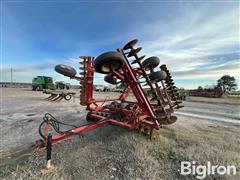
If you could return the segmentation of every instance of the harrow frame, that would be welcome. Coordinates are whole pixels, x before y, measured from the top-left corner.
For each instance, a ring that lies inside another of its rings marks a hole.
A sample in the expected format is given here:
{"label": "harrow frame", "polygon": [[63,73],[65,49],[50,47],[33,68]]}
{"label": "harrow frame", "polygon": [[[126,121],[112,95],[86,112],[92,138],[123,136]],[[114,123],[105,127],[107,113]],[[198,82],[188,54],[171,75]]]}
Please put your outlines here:
{"label": "harrow frame", "polygon": [[[52,134],[52,143],[54,144],[58,142],[89,131],[107,125],[116,125],[130,130],[137,129],[153,138],[157,138],[159,128],[163,125],[159,119],[172,120],[171,112],[173,112],[173,108],[181,108],[180,103],[178,100],[176,88],[174,88],[170,73],[166,68],[166,66],[159,67],[167,71],[169,80],[165,82],[161,81],[162,85],[161,89],[155,81],[153,86],[140,62],[143,58],[139,58],[136,53],[140,51],[142,48],[134,49],[133,46],[135,42],[133,39],[134,42],[130,41],[123,49],[117,49],[117,52],[121,53],[124,58],[124,63],[120,71],[113,70],[112,68],[110,74],[128,85],[126,87],[118,98],[104,99],[93,99],[93,82],[95,69],[94,68],[94,57],[90,56],[80,56],[82,67],[79,68],[84,71],[81,73],[82,77],[77,76],[69,77],[79,81],[81,86],[80,93],[80,104],[86,106],[86,110],[89,111],[87,118],[91,123],[74,128],[68,131],[57,133],[59,134]],[[47,143],[47,137],[49,133],[49,127],[53,120],[51,116],[47,116],[45,120],[44,133],[43,138],[35,142],[35,147],[39,148],[41,147],[45,147]],[[140,75],[147,79],[147,83],[151,89],[157,104],[152,104],[143,89],[139,81]],[[135,57],[134,63],[138,63],[140,67],[138,68],[132,67],[128,59],[129,55]],[[131,89],[137,101],[127,101]],[[157,113],[160,105],[161,116]],[[128,105],[128,108],[122,107],[124,103]],[[126,54],[125,49],[131,49]],[[154,73],[153,68],[150,67],[150,71]],[[114,103],[103,105],[107,102],[112,102]],[[119,114],[122,118],[116,118]],[[168,93],[168,90],[175,93]],[[164,87],[166,83],[168,87]],[[168,109],[164,108],[165,105]],[[97,103],[103,103],[100,105]]]}

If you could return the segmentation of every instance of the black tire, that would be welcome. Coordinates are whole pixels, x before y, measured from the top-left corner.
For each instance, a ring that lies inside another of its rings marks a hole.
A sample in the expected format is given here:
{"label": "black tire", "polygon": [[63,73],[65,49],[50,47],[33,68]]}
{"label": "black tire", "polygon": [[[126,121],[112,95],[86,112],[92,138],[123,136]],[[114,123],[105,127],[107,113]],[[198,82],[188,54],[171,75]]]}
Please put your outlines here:
{"label": "black tire", "polygon": [[89,111],[86,117],[87,122],[88,121],[92,121],[93,120],[91,115],[91,111],[90,113]]}
{"label": "black tire", "polygon": [[111,84],[116,85],[117,84],[117,80],[114,76],[110,75],[107,75],[104,77],[104,81]]}
{"label": "black tire", "polygon": [[76,71],[73,67],[62,64],[57,65],[55,67],[55,71],[65,76],[69,77],[73,77],[75,76],[77,72]]}
{"label": "black tire", "polygon": [[36,86],[34,85],[32,85],[32,91],[36,91]]}
{"label": "black tire", "polygon": [[108,52],[104,53],[97,57],[94,61],[94,65],[95,71],[99,73],[106,74],[110,73],[112,68],[116,71],[118,71],[122,66],[125,62],[124,56],[121,53],[113,51],[112,52]]}
{"label": "black tire", "polygon": [[150,57],[143,61],[142,64],[145,69],[146,70],[150,70],[150,68],[154,68],[158,66],[160,62],[160,59],[158,57],[154,56]]}
{"label": "black tire", "polygon": [[72,97],[72,95],[68,94],[63,98],[67,101],[69,101]]}
{"label": "black tire", "polygon": [[149,77],[150,80],[156,82],[162,81],[162,80],[166,79],[167,75],[166,72],[161,70],[162,71],[157,71],[150,74]]}
{"label": "black tire", "polygon": [[36,88],[36,91],[42,91],[43,90],[43,86],[42,85],[38,85]]}
{"label": "black tire", "polygon": [[91,116],[91,112],[88,112],[87,117],[86,115],[86,120],[89,121],[99,121],[99,120],[94,118]]}

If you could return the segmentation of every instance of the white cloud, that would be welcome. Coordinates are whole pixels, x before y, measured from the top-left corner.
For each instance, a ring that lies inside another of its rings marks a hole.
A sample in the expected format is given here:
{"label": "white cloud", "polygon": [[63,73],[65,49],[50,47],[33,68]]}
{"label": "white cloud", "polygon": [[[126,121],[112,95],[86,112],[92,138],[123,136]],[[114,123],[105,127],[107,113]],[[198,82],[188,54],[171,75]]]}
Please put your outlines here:
{"label": "white cloud", "polygon": [[[220,77],[224,74],[229,74],[234,76],[239,79],[239,73],[240,69],[239,64],[239,58],[235,59],[228,59],[227,54],[239,54],[239,40],[238,13],[237,8],[232,8],[210,17],[208,14],[203,14],[202,9],[199,11],[191,11],[183,16],[175,19],[181,19],[181,22],[174,21],[162,27],[162,22],[154,22],[154,24],[148,24],[144,29],[144,34],[148,35],[152,33],[158,37],[150,41],[141,42],[141,45],[144,47],[142,53],[151,56],[159,56],[162,64],[167,64],[170,69],[176,75],[175,79],[203,79],[205,78],[216,79]],[[164,28],[166,32],[163,33],[162,28]],[[183,27],[180,25],[186,25]]]}
{"label": "white cloud", "polygon": [[205,69],[199,70],[194,70],[177,72],[173,72],[174,78],[175,79],[183,79],[187,80],[191,79],[210,80],[215,80],[219,79],[222,75],[228,74],[232,76],[236,76],[234,77],[238,79],[240,78],[239,76],[240,62],[238,61],[231,61],[215,67],[209,68],[206,71]]}

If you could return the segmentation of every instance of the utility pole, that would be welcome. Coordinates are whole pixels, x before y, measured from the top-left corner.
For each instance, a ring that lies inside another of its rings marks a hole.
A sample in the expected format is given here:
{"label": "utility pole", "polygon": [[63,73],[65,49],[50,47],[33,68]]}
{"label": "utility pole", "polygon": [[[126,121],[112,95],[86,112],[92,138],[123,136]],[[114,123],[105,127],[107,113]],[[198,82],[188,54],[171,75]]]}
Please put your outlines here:
{"label": "utility pole", "polygon": [[11,87],[13,87],[13,71],[11,66]]}

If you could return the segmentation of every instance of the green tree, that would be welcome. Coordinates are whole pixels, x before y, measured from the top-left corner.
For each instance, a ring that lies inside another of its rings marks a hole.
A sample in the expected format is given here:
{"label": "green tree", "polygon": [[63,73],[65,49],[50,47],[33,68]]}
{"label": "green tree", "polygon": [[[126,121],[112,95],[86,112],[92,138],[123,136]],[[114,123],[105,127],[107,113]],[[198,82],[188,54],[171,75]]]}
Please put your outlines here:
{"label": "green tree", "polygon": [[224,92],[229,91],[235,90],[237,87],[236,80],[233,76],[227,75],[222,76],[220,79],[217,80],[217,87],[223,90]]}

